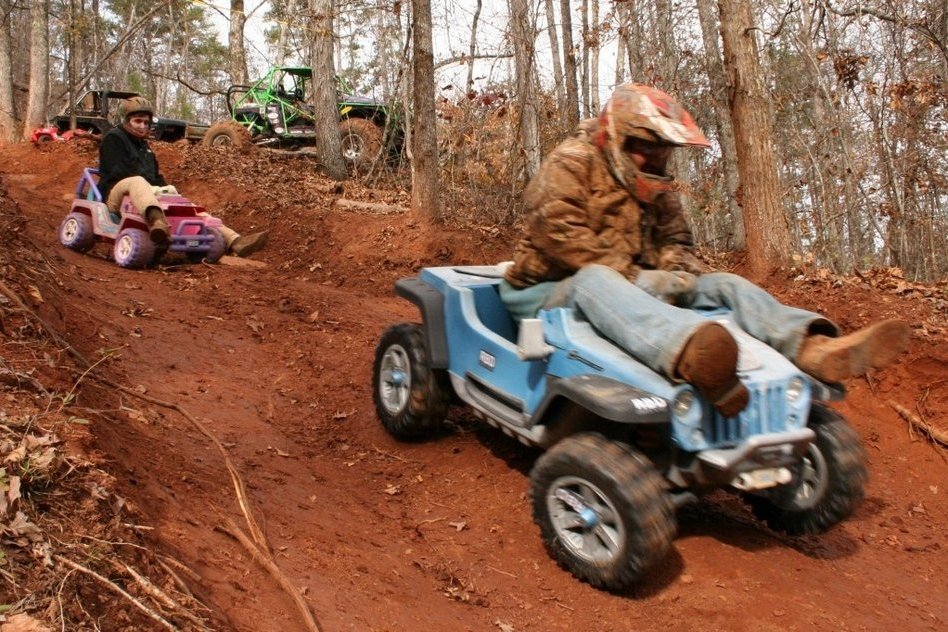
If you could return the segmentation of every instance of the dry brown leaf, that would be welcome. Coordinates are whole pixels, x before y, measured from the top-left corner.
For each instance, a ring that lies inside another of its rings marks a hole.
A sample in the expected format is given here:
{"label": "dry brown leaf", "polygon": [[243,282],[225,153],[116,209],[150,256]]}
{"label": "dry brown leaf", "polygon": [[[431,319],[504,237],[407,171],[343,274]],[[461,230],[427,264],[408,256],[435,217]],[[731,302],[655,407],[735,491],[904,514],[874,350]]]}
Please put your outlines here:
{"label": "dry brown leaf", "polygon": [[28,289],[30,296],[34,299],[36,303],[40,304],[44,302],[44,299],[38,287],[34,285],[30,285]]}
{"label": "dry brown leaf", "polygon": [[9,616],[5,622],[0,626],[0,632],[52,632],[52,629],[43,622],[25,613],[19,613],[14,615]]}

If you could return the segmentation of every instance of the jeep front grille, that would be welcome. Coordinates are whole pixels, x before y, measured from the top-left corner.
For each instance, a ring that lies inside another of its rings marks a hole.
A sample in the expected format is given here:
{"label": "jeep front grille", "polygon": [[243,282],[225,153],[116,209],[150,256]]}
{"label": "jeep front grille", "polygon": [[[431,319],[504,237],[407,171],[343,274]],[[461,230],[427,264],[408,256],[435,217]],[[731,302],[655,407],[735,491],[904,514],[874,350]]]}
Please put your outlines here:
{"label": "jeep front grille", "polygon": [[736,417],[728,419],[716,412],[706,425],[703,432],[710,447],[721,447],[735,444],[751,436],[787,430],[787,405],[784,385],[758,386],[745,383],[750,392],[750,401],[747,407]]}

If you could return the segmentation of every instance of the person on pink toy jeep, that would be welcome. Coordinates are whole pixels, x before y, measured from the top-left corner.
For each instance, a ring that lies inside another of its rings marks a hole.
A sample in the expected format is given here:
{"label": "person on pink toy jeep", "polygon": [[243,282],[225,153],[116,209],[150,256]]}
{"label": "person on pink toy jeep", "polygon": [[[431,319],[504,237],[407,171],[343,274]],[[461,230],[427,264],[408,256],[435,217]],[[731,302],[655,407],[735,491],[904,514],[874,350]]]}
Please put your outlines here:
{"label": "person on pink toy jeep", "polygon": [[[168,184],[160,172],[157,160],[147,141],[154,113],[152,106],[144,97],[136,96],[122,101],[118,107],[119,124],[104,135],[99,150],[99,177],[98,186],[110,211],[118,212],[125,194],[129,196],[133,204],[140,210],[150,229],[150,239],[157,244],[167,244],[171,238],[168,221],[160,207],[156,196],[160,194],[177,194],[176,188]],[[268,231],[263,231],[243,236],[225,225],[219,228],[229,252],[237,256],[245,257],[263,248],[267,243]]]}

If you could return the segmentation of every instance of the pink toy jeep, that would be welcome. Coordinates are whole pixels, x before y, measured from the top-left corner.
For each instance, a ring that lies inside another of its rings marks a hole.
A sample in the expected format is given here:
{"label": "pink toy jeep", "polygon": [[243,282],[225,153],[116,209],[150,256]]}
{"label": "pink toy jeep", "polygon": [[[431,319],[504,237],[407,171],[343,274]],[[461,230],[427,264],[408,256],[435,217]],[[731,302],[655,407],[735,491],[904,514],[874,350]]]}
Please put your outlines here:
{"label": "pink toy jeep", "polygon": [[76,187],[76,198],[69,213],[60,225],[59,239],[64,246],[78,252],[87,252],[98,242],[112,243],[114,260],[119,266],[127,268],[142,268],[158,262],[168,251],[184,253],[190,261],[215,263],[225,254],[226,246],[219,228],[222,224],[221,220],[206,214],[204,208],[177,194],[162,194],[158,196],[159,205],[166,215],[172,236],[170,243],[159,246],[151,241],[147,222],[126,195],[119,213],[113,213],[108,210],[96,183],[97,169],[86,168]]}

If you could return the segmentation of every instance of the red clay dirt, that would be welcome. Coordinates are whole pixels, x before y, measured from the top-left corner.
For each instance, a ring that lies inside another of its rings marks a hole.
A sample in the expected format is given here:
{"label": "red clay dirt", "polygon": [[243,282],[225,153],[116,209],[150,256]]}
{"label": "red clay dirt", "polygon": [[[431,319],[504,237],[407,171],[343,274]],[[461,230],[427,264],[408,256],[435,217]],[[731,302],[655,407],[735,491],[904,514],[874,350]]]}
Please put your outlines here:
{"label": "red clay dirt", "polygon": [[[419,318],[414,307],[392,295],[393,282],[423,266],[495,262],[509,257],[515,238],[490,229],[432,227],[405,214],[369,214],[338,210],[332,200],[342,196],[395,206],[407,203],[405,192],[332,185],[304,161],[282,160],[259,153],[233,157],[196,147],[156,145],[163,172],[181,191],[242,232],[270,228],[270,245],[251,262],[227,259],[223,265],[185,264],[132,272],[115,266],[103,245],[83,256],[59,246],[56,229],[68,209],[79,170],[96,162],[94,145],[79,143],[40,150],[25,144],[0,148],[0,184],[25,220],[22,229],[58,277],[36,308],[77,350],[95,362],[97,373],[152,397],[180,405],[222,442],[246,483],[250,507],[272,546],[275,561],[308,602],[325,631],[566,630],[944,630],[948,624],[948,468],[944,451],[910,430],[893,405],[948,429],[948,326],[944,288],[932,291],[886,276],[839,278],[797,270],[766,285],[787,302],[824,312],[848,330],[882,318],[902,317],[914,327],[909,351],[898,365],[849,383],[849,397],[838,405],[866,444],[871,478],[867,498],[852,519],[821,536],[788,537],[769,531],[733,496],[720,492],[680,512],[680,534],[665,564],[634,590],[620,596],[595,590],[557,567],[543,549],[528,501],[528,472],[537,454],[455,409],[444,434],[426,442],[402,443],[387,436],[375,417],[370,384],[374,347],[384,327]],[[274,580],[224,528],[226,518],[244,524],[227,470],[213,444],[180,414],[86,381],[75,405],[104,412],[91,418],[95,446],[143,525],[154,527],[152,544],[198,573],[190,588],[215,614],[223,630],[286,632],[305,629],[293,602]]]}

